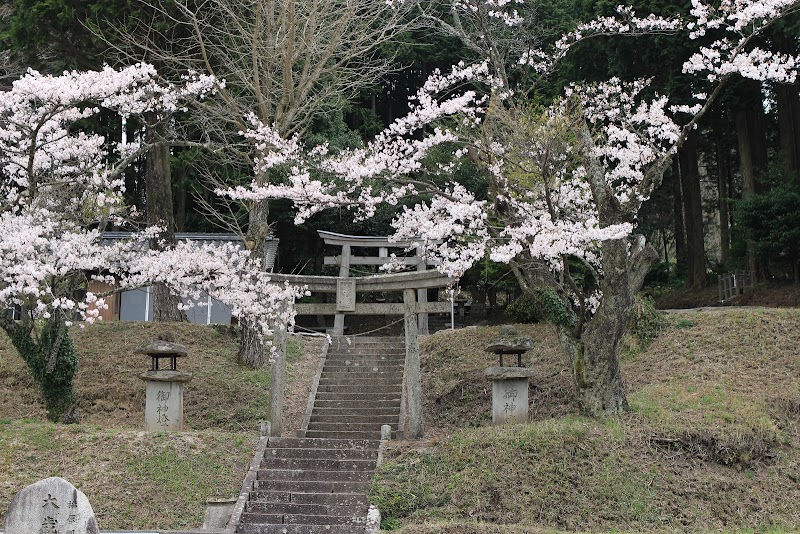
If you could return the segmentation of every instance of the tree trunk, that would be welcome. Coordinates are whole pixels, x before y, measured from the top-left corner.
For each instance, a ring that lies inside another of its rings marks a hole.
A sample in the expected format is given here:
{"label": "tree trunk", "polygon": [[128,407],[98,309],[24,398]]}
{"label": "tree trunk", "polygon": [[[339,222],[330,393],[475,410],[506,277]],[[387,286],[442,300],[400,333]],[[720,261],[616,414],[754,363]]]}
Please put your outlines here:
{"label": "tree trunk", "polygon": [[726,263],[729,255],[730,237],[729,199],[728,190],[729,171],[728,156],[723,147],[721,142],[717,142],[716,150],[717,166],[718,201],[720,232],[720,260],[722,264]]}
{"label": "tree trunk", "polygon": [[701,191],[698,164],[697,141],[697,134],[693,131],[679,151],[680,175],[685,221],[687,260],[687,286],[697,289],[707,286],[707,279],[705,267],[706,259],[704,244]]}
{"label": "tree trunk", "polygon": [[[761,99],[759,94],[756,104],[746,109],[737,111],[735,116],[742,182],[742,198],[748,198],[761,191],[757,177],[764,171],[767,165],[766,123]],[[752,241],[748,234],[747,243],[747,266],[755,282],[762,276],[758,258],[755,253]]]}
{"label": "tree trunk", "polygon": [[626,389],[620,373],[618,359],[618,343],[612,343],[608,337],[594,338],[584,335],[580,341],[568,337],[562,340],[562,346],[570,356],[575,387],[582,413],[591,416],[598,417],[621,414],[629,408],[626,395]]}
{"label": "tree trunk", "polygon": [[188,192],[188,180],[186,174],[186,167],[182,165],[177,177],[177,196],[175,210],[175,227],[177,232],[184,232],[186,227]]}
{"label": "tree trunk", "polygon": [[625,386],[621,375],[618,356],[620,343],[627,330],[633,303],[633,296],[640,288],[649,269],[658,258],[658,253],[641,238],[630,247],[627,239],[603,242],[602,247],[603,277],[599,284],[603,295],[602,303],[594,315],[577,335],[572,328],[561,326],[557,328],[562,347],[570,358],[577,395],[583,413],[592,416],[617,415],[628,409]]}
{"label": "tree trunk", "polygon": [[[785,171],[790,174],[800,172],[800,85],[796,82],[792,84],[775,84],[774,88],[776,97],[778,126],[781,151]],[[798,49],[797,40],[793,38],[788,38],[785,34],[775,37],[776,46],[781,52],[793,55],[797,55]]]}
{"label": "tree trunk", "polygon": [[[169,145],[164,142],[165,126],[151,114],[147,118],[147,143],[153,145],[147,156],[146,174],[147,208],[147,225],[158,225],[164,229],[156,238],[151,239],[150,246],[151,250],[163,250],[175,246],[173,207]],[[172,295],[168,288],[162,284],[154,284],[153,289],[153,300],[154,322],[171,321],[187,321],[186,313],[178,308],[181,301],[177,296]]]}
{"label": "tree trunk", "polygon": [[43,326],[37,341],[32,334],[33,325],[21,326],[8,319],[3,312],[0,326],[8,335],[13,345],[27,366],[40,389],[48,420],[55,422],[74,423],[79,421],[75,410],[74,377],[77,371],[77,355],[62,315],[55,313]]}
{"label": "tree trunk", "polygon": [[[246,239],[246,245],[253,258],[261,261],[261,268],[265,267],[263,263],[266,258],[266,253],[270,232],[268,221],[269,207],[266,201],[254,203],[249,213],[249,224]],[[241,337],[238,357],[239,362],[251,368],[256,369],[264,367],[268,362],[263,341],[258,334],[254,326],[248,320],[242,320],[241,325]]]}
{"label": "tree trunk", "polygon": [[790,85],[776,84],[775,89],[777,104],[777,113],[781,151],[785,172],[790,173],[797,173],[800,169],[800,95],[797,84]]}
{"label": "tree trunk", "polygon": [[675,271],[678,276],[684,276],[687,270],[686,241],[684,226],[683,199],[681,190],[680,173],[678,158],[674,157],[671,172],[673,200],[674,230],[675,252],[676,264]]}

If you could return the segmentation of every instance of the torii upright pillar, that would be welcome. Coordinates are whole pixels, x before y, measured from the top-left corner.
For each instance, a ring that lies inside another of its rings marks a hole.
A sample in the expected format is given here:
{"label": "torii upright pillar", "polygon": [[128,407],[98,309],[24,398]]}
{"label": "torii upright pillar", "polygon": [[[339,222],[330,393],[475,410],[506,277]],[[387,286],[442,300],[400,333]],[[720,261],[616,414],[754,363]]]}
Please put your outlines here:
{"label": "torii upright pillar", "polygon": [[[349,277],[351,253],[351,246],[346,244],[342,246],[342,253],[340,261],[339,277]],[[344,335],[344,326],[345,314],[337,313],[334,318],[334,327],[333,331],[334,335],[339,336]]]}

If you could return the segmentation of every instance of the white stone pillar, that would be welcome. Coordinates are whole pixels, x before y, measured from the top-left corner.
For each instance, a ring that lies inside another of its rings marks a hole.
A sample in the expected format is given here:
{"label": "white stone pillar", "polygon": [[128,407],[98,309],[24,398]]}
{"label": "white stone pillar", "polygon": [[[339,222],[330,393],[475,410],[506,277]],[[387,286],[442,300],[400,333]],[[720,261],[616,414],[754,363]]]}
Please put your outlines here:
{"label": "white stone pillar", "polygon": [[[350,264],[351,258],[351,245],[342,245],[342,254],[340,260],[340,264],[339,277],[349,277]],[[344,326],[345,314],[337,313],[334,318],[334,325],[333,334],[337,336],[343,335],[344,331]]]}
{"label": "white stone pillar", "polygon": [[405,372],[406,402],[408,418],[409,433],[414,440],[422,437],[424,433],[422,406],[420,355],[418,336],[418,326],[416,314],[415,289],[405,289],[404,294],[404,318],[406,349]]}

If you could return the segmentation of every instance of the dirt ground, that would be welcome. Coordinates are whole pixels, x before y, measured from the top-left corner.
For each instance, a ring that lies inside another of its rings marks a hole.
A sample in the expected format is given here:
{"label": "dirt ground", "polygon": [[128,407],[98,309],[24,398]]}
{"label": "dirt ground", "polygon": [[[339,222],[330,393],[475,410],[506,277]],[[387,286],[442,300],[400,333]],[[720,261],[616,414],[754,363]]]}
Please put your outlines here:
{"label": "dirt ground", "polygon": [[658,292],[654,295],[656,304],[659,309],[682,309],[715,306],[756,306],[774,308],[793,308],[800,307],[800,286],[794,285],[771,283],[757,284],[745,294],[737,296],[722,303],[718,302],[718,290],[716,286],[706,288],[701,290],[689,289],[680,289],[663,292]]}

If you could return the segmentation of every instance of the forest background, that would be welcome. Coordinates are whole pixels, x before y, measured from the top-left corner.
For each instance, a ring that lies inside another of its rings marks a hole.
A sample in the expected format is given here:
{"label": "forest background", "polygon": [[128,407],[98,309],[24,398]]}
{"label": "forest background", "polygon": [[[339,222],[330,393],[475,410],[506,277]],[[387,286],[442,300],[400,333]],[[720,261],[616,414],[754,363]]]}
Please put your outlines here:
{"label": "forest background", "polygon": [[[718,273],[747,268],[759,280],[799,280],[800,230],[795,222],[800,216],[800,94],[797,84],[776,84],[740,79],[730,84],[691,138],[681,147],[661,185],[640,211],[639,228],[662,256],[649,280],[672,285],[683,283],[696,290],[708,286]],[[192,3],[116,1],[14,0],[0,6],[0,47],[3,59],[0,81],[6,87],[28,67],[56,75],[66,69],[98,69],[104,64],[118,66],[139,59],[164,67],[163,49],[180,58],[182,46],[190,46],[185,16]],[[353,84],[354,90],[335,91],[298,127],[310,144],[325,139],[333,146],[356,147],[407,111],[408,99],[435,69],[448,70],[451,65],[476,55],[459,40],[397,20],[397,34],[381,43],[375,55],[382,68],[370,83]],[[245,236],[253,219],[244,205],[224,204],[212,192],[218,183],[208,177],[222,175],[227,184],[250,183],[253,170],[232,160],[209,162],[206,151],[198,147],[174,146],[161,152],[161,169],[148,181],[147,165],[158,158],[154,153],[137,162],[125,173],[127,202],[148,215],[164,200],[171,208],[172,231],[236,231]],[[539,87],[534,99],[546,104],[568,80],[592,82],[617,77],[626,80],[652,76],[655,89],[681,99],[692,89],[680,66],[689,46],[680,35],[656,35],[619,39],[598,37],[565,59],[551,83]],[[332,210],[317,214],[302,224],[295,224],[288,200],[269,203],[269,230],[281,239],[279,269],[286,272],[322,274],[322,243],[315,232],[320,229],[363,235],[388,235],[394,210],[384,209],[375,217],[356,224],[347,212]],[[543,43],[555,41],[578,22],[614,13],[615,1],[527,2],[526,13]],[[477,266],[461,281],[483,300],[500,289],[514,291],[515,282],[505,266],[486,261]],[[772,27],[759,46],[776,53],[797,54],[798,17],[794,14]],[[691,2],[650,1],[627,2],[636,10],[668,16],[689,11]],[[119,140],[123,130],[119,118],[110,114],[94,127]],[[128,138],[151,136],[145,126],[132,121],[125,126]],[[460,180],[481,180],[478,171]],[[173,128],[185,118],[178,113],[173,119]],[[201,142],[204,132],[188,132]],[[226,78],[235,93],[237,79]]]}

